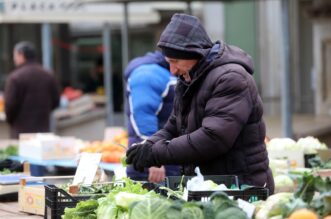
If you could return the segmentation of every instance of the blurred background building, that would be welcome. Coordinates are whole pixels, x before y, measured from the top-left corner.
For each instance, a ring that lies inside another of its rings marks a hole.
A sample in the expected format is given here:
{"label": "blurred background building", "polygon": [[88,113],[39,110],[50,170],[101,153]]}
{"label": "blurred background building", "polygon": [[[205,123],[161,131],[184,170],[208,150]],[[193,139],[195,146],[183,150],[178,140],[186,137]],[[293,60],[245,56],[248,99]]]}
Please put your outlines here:
{"label": "blurred background building", "polygon": [[[39,50],[39,58],[48,67],[53,69],[63,89],[69,86],[86,92],[104,95],[105,91],[103,75],[92,83],[91,75],[102,75],[105,66],[103,54],[106,48],[104,45],[105,25],[109,25],[110,35],[111,79],[112,105],[111,110],[115,112],[113,125],[123,125],[123,93],[122,72],[127,61],[134,57],[138,56],[155,49],[160,34],[172,15],[177,12],[187,12],[200,17],[212,39],[217,40],[221,39],[231,44],[237,45],[252,55],[255,62],[256,72],[254,76],[264,102],[266,116],[278,120],[281,110],[282,75],[285,70],[284,55],[284,45],[281,0],[209,1],[201,1],[183,2],[175,1],[161,2],[157,1],[131,2],[127,1],[97,0],[0,0],[0,91],[3,91],[6,78],[13,68],[12,55],[12,48],[15,43],[22,40],[28,40],[34,42]],[[290,50],[290,77],[291,113],[322,117],[328,129],[331,134],[331,119],[327,118],[331,115],[331,10],[330,0],[289,0]],[[72,128],[73,123],[82,128],[82,121],[86,119],[86,130],[95,127],[106,126],[104,119],[106,111],[101,110],[99,114],[94,115],[88,120],[89,116],[85,113],[82,120],[70,118],[56,122],[55,129],[59,132],[67,126]],[[125,9],[128,13],[128,53],[126,57],[123,49],[125,37]],[[93,126],[91,122],[96,122],[98,117],[103,124],[98,123]],[[271,136],[280,134],[276,133]]]}

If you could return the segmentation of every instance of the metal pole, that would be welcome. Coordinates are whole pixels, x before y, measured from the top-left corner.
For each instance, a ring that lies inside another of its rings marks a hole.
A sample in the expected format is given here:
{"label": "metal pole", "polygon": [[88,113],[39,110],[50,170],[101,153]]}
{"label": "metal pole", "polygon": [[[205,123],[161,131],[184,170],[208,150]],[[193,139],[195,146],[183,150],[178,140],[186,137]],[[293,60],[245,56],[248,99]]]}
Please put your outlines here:
{"label": "metal pole", "polygon": [[[53,68],[52,61],[52,36],[51,25],[48,23],[43,23],[42,26],[42,63],[44,68],[50,70],[54,69]],[[54,112],[51,112],[49,120],[49,131],[55,133],[56,131],[57,124],[54,114]]]}
{"label": "metal pole", "polygon": [[42,59],[43,65],[46,69],[51,70],[53,66],[52,65],[52,38],[51,25],[48,23],[43,23],[42,26]]}
{"label": "metal pole", "polygon": [[111,62],[111,28],[110,24],[106,22],[104,25],[102,36],[103,38],[103,48],[104,78],[104,84],[106,95],[107,100],[106,103],[106,108],[107,116],[106,125],[109,126],[113,126],[114,124],[114,117],[113,96],[113,91],[112,87],[113,83],[112,82],[111,71],[112,67]]}
{"label": "metal pole", "polygon": [[291,99],[290,83],[291,79],[290,74],[290,57],[289,52],[290,54],[289,37],[289,1],[287,0],[281,0],[282,8],[282,24],[283,30],[284,52],[284,70],[282,75],[281,86],[281,95],[282,95],[281,99],[282,127],[283,135],[290,138],[293,137],[292,122]]}
{"label": "metal pole", "polygon": [[123,4],[124,8],[124,17],[121,31],[122,31],[121,35],[122,39],[122,72],[123,94],[123,98],[124,118],[124,126],[126,126],[128,121],[128,119],[126,115],[126,107],[127,107],[125,103],[126,103],[126,84],[124,80],[124,75],[125,69],[128,63],[129,57],[129,50],[128,52],[129,44],[129,32],[128,11],[128,3],[125,3]]}
{"label": "metal pole", "polygon": [[191,1],[187,1],[187,14],[192,15],[192,8]]}

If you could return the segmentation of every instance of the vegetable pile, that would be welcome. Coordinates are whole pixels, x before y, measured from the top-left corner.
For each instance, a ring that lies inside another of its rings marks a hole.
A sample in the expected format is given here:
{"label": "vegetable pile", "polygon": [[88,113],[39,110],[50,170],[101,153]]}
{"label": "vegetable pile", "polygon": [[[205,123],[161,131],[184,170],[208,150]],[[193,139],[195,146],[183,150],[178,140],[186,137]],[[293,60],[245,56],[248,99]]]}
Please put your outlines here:
{"label": "vegetable pile", "polygon": [[305,154],[317,154],[317,150],[320,149],[327,149],[327,148],[326,144],[320,142],[318,139],[311,136],[309,136],[304,138],[300,138],[297,142],[292,139],[288,138],[275,138],[271,139],[267,144],[267,147],[268,151],[283,151],[287,150],[292,151],[302,150]]}
{"label": "vegetable pile", "polygon": [[120,163],[122,158],[126,155],[125,154],[126,148],[128,144],[128,139],[127,134],[124,130],[114,137],[112,141],[95,141],[90,143],[80,150],[81,152],[96,153],[102,153],[102,159],[101,157],[102,162],[111,163]]}
{"label": "vegetable pile", "polygon": [[0,149],[0,160],[4,160],[10,156],[16,156],[18,153],[18,146],[16,145],[10,145],[4,149]]}
{"label": "vegetable pile", "polygon": [[92,199],[78,203],[75,208],[65,208],[65,214],[61,217],[64,219],[81,219],[85,218],[90,219],[94,218],[103,219],[159,219],[184,219],[188,218],[195,219],[203,219],[207,218],[214,219],[229,219],[233,218],[240,219],[244,219],[248,218],[246,214],[238,205],[237,201],[231,199],[224,193],[219,191],[213,194],[208,202],[187,202],[183,200],[179,200],[168,199],[152,191],[145,190],[140,182],[134,182],[128,179],[125,179],[125,187],[114,187],[107,196],[94,200]]}

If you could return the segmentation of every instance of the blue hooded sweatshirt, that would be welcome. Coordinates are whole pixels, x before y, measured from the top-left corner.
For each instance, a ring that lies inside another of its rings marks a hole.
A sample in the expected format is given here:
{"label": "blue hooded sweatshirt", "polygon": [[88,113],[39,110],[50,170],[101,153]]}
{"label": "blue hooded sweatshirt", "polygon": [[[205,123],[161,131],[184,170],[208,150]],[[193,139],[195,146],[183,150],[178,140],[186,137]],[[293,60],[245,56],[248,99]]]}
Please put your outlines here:
{"label": "blue hooded sweatshirt", "polygon": [[[152,135],[164,126],[168,119],[172,110],[175,86],[177,81],[176,77],[172,76],[169,70],[169,66],[161,52],[156,51],[134,59],[129,63],[125,71],[125,80],[127,84],[127,90],[126,94],[127,98],[127,102],[126,113],[128,117],[129,148],[134,143],[140,142]],[[148,180],[148,169],[146,168],[144,173],[136,172],[130,165],[127,169],[127,175],[134,180]],[[166,175],[180,175],[180,168],[177,166],[166,166]]]}

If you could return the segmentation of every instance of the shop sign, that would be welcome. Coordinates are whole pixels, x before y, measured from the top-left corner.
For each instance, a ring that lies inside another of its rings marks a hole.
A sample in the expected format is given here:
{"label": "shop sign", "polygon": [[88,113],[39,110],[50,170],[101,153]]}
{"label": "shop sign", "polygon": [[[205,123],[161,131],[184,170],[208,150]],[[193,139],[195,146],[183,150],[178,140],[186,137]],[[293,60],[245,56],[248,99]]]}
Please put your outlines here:
{"label": "shop sign", "polygon": [[0,11],[1,9],[1,1],[4,9],[4,13],[12,15],[17,15],[36,14],[62,13],[83,12],[84,8],[84,4],[79,0],[6,0],[2,1],[0,0]]}

